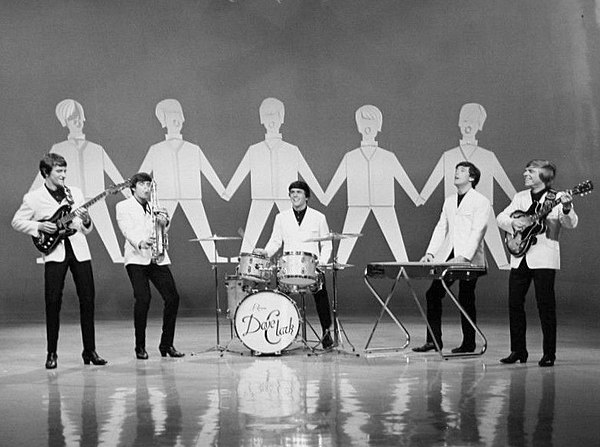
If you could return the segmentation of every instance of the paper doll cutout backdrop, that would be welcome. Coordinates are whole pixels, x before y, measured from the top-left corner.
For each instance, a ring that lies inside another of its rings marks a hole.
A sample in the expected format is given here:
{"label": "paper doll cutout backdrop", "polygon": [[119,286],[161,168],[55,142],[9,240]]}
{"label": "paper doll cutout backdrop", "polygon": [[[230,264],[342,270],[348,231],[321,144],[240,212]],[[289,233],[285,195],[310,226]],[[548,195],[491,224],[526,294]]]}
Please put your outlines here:
{"label": "paper doll cutout backdrop", "polygon": [[[66,140],[53,145],[50,152],[59,154],[67,160],[68,184],[80,188],[83,192],[85,200],[89,200],[105,190],[104,173],[116,184],[123,182],[123,178],[102,146],[86,140],[83,130],[85,119],[83,107],[79,102],[71,99],[65,99],[57,104],[55,111],[57,117],[62,126],[70,130]],[[114,263],[123,263],[123,258],[111,220],[106,202],[101,201],[88,209],[95,227],[111,258]],[[30,190],[41,186],[43,182],[42,176],[38,173]],[[126,188],[122,193],[128,197],[130,193]]]}
{"label": "paper doll cutout backdrop", "polygon": [[228,184],[223,198],[228,201],[237,190],[244,179],[250,173],[251,181],[251,203],[242,243],[241,252],[251,252],[256,245],[268,217],[274,205],[281,211],[290,208],[288,188],[292,182],[298,180],[298,173],[302,176],[316,197],[324,204],[324,192],[298,148],[298,147],[284,141],[279,129],[284,122],[285,111],[283,102],[275,98],[265,98],[259,108],[260,123],[266,128],[265,140],[250,146]]}
{"label": "paper doll cutout backdrop", "polygon": [[[395,197],[394,188],[396,180],[417,207],[422,205],[423,201],[394,153],[378,147],[375,137],[382,127],[382,113],[376,106],[365,105],[356,110],[355,117],[358,129],[363,138],[360,147],[349,152],[344,156],[325,193],[326,198],[323,203],[327,205],[343,183],[347,181],[347,198],[348,208],[343,229],[343,233],[360,233],[369,214],[372,211],[396,261],[404,261],[408,260],[395,208]],[[357,240],[356,238],[341,240],[338,251],[338,262],[346,263]]]}
{"label": "paper doll cutout backdrop", "polygon": [[[167,129],[165,140],[151,146],[139,169],[140,172],[151,173],[156,181],[157,185],[157,192],[161,206],[167,209],[168,213],[172,218],[178,204],[186,216],[197,238],[210,237],[212,233],[202,200],[201,179],[202,173],[220,196],[224,194],[224,186],[206,157],[200,147],[183,139],[181,132],[185,120],[181,105],[176,99],[165,99],[157,104],[155,111],[156,116],[162,127]],[[215,247],[213,241],[203,241],[201,245],[206,256],[211,262],[215,261]]]}
{"label": "paper doll cutout backdrop", "polygon": [[[428,200],[440,181],[444,180],[444,198],[454,193],[455,189],[453,185],[455,166],[462,161],[469,161],[476,165],[481,171],[481,177],[476,189],[485,196],[493,206],[494,197],[493,190],[495,179],[506,194],[511,200],[516,191],[494,153],[478,146],[478,142],[475,138],[478,131],[482,130],[487,115],[483,106],[475,103],[467,103],[461,107],[458,125],[460,129],[462,136],[458,147],[445,151],[439,160],[420,194],[424,201]],[[490,214],[487,230],[484,239],[496,263],[501,270],[510,268],[498,227],[494,215]]]}
{"label": "paper doll cutout backdrop", "polygon": [[[181,105],[176,99],[166,99],[157,104],[155,114],[162,127],[167,129],[165,140],[150,147],[139,170],[153,174],[157,181],[161,203],[172,217],[179,203],[198,239],[212,234],[202,200],[201,179],[202,172],[221,198],[229,200],[247,176],[251,176],[251,202],[241,252],[248,252],[254,249],[274,204],[280,211],[290,208],[287,187],[301,175],[321,202],[327,206],[343,183],[347,180],[348,207],[342,232],[359,233],[372,210],[396,261],[407,261],[407,255],[395,208],[394,185],[397,180],[416,206],[423,205],[443,178],[445,196],[453,193],[454,166],[460,161],[468,160],[476,164],[483,173],[478,188],[492,203],[494,178],[510,199],[516,192],[493,152],[477,146],[476,133],[483,128],[486,117],[485,109],[479,104],[466,104],[461,108],[459,122],[462,138],[458,147],[444,152],[419,195],[394,153],[379,147],[375,138],[382,128],[382,113],[376,106],[361,106],[355,113],[357,127],[362,136],[361,147],[346,153],[325,192],[315,177],[298,147],[284,141],[280,132],[285,116],[284,104],[276,98],[265,98],[259,108],[260,122],[266,129],[265,140],[249,147],[226,188],[199,147],[184,140],[180,132],[185,121]],[[85,120],[83,108],[77,101],[66,99],[57,104],[56,115],[61,124],[69,130],[67,140],[53,146],[51,152],[59,153],[68,161],[69,183],[82,189],[87,200],[105,190],[104,173],[115,183],[123,182],[123,178],[103,148],[86,140],[82,130]],[[97,230],[113,262],[122,262],[121,252],[105,201],[89,208]],[[499,268],[509,268],[498,226],[491,215],[485,241]],[[338,262],[347,263],[357,239],[341,240],[338,253]],[[212,242],[203,242],[202,247],[208,259],[214,261],[214,246]],[[44,182],[39,173],[30,189],[38,187]]]}

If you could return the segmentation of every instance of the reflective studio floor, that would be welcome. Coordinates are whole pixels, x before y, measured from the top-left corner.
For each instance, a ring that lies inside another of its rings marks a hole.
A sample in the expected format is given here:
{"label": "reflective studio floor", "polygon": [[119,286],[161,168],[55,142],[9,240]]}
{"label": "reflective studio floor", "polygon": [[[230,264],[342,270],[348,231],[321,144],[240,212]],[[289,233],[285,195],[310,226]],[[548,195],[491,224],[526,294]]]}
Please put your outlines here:
{"label": "reflective studio floor", "polygon": [[[110,362],[106,367],[83,366],[78,323],[69,321],[62,324],[57,370],[44,370],[45,333],[43,323],[5,323],[0,330],[0,417],[1,445],[12,446],[154,446],[463,446],[470,445],[493,446],[598,446],[600,422],[600,350],[597,343],[598,329],[574,319],[560,322],[558,359],[554,368],[538,368],[540,338],[535,319],[530,317],[529,363],[503,366],[497,360],[508,353],[508,336],[504,321],[484,321],[479,325],[490,341],[489,350],[479,358],[441,360],[436,353],[416,354],[407,349],[397,353],[364,355],[362,351],[373,323],[370,318],[346,320],[343,327],[360,356],[340,351],[308,356],[305,349],[289,351],[280,356],[251,356],[238,341],[231,343],[231,353],[202,352],[216,345],[214,319],[179,318],[175,346],[188,354],[182,359],[161,358],[156,347],[160,329],[160,319],[154,318],[148,326],[149,361],[134,359],[131,322],[127,320],[97,320],[98,352]],[[411,347],[423,343],[424,330],[416,318],[406,324],[413,337]],[[459,337],[459,324],[444,323],[446,348],[451,348]],[[387,322],[377,332],[380,341],[399,339],[396,326]],[[225,343],[231,338],[226,324],[220,334]],[[344,339],[344,349],[351,351],[348,341]]]}

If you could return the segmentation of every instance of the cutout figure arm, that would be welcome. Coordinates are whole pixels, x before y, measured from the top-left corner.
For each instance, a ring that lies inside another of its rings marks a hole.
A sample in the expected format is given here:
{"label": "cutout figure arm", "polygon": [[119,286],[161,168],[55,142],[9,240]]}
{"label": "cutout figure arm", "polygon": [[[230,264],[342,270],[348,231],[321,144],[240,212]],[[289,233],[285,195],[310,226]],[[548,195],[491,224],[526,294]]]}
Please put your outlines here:
{"label": "cutout figure arm", "polygon": [[409,196],[416,206],[420,206],[424,204],[424,202],[421,198],[418,192],[409,178],[406,172],[400,163],[396,156],[393,158],[395,166],[393,171],[395,179],[396,179],[408,196]]}
{"label": "cutout figure arm", "polygon": [[283,242],[282,228],[281,221],[281,214],[278,214],[275,219],[272,233],[270,238],[268,242],[265,247],[265,251],[267,252],[267,256],[271,257],[278,251],[281,246]]}
{"label": "cutout figure arm", "polygon": [[228,202],[237,190],[243,181],[250,172],[250,158],[249,151],[247,151],[224,191],[221,197]]}
{"label": "cutout figure arm", "polygon": [[223,197],[225,192],[225,188],[202,150],[200,150],[200,157],[201,171],[209,182],[220,196]]}
{"label": "cutout figure arm", "polygon": [[[331,257],[333,245],[332,246],[332,241],[328,240],[329,241],[320,241],[320,252],[318,262],[319,264],[323,264],[328,263]],[[329,227],[326,219],[324,215],[319,224],[319,235],[322,236],[326,235],[329,231]]]}
{"label": "cutout figure arm", "polygon": [[29,191],[34,191],[32,190],[37,189],[43,185],[44,180],[40,172],[38,170],[38,172],[34,179],[30,188],[29,187]]}
{"label": "cutout figure arm", "polygon": [[491,171],[494,177],[499,185],[509,198],[512,200],[516,193],[516,190],[512,184],[506,173],[502,167],[495,154],[493,154]]}
{"label": "cutout figure arm", "polygon": [[302,155],[299,150],[297,150],[298,170],[303,179],[305,180],[311,190],[320,202],[324,203],[326,199],[325,194],[322,188],[313,173],[305,159]]}
{"label": "cutout figure arm", "polygon": [[[103,154],[103,158],[104,170],[108,176],[114,184],[122,183],[124,180],[121,174],[116,167],[104,149],[102,147]],[[120,192],[127,198],[131,197],[131,192],[129,188],[125,188]],[[144,172],[143,170],[139,172]]]}
{"label": "cutout figure arm", "polygon": [[146,155],[140,167],[137,172],[143,172],[147,173],[151,175],[153,171],[153,162],[154,146],[151,146]]}
{"label": "cutout figure arm", "polygon": [[324,194],[324,199],[322,202],[324,206],[328,205],[343,183],[347,179],[346,165],[347,159],[347,155],[345,155],[342,160],[337,170],[333,176]]}
{"label": "cutout figure arm", "polygon": [[438,185],[444,178],[444,172],[443,155],[434,168],[420,194],[424,204],[427,201]]}

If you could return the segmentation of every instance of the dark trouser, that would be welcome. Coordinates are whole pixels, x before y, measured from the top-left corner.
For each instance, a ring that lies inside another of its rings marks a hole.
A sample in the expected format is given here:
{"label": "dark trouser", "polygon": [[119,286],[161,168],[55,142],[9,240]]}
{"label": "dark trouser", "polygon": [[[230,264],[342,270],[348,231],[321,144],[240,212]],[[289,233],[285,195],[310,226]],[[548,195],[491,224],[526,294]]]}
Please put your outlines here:
{"label": "dark trouser", "polygon": [[93,274],[91,261],[77,261],[72,249],[70,242],[66,239],[65,244],[66,253],[64,262],[46,262],[44,274],[45,286],[46,324],[47,340],[47,352],[56,352],[60,325],[60,314],[65,278],[69,268],[74,280],[79,301],[80,311],[80,324],[84,351],[95,351],[94,307],[95,293]]}
{"label": "dark trouser", "polygon": [[534,284],[536,301],[543,335],[543,354],[554,356],[556,351],[556,307],[554,287],[556,269],[530,269],[524,257],[517,269],[511,269],[509,280],[509,310],[511,351],[518,352],[526,352],[526,316],[524,306],[525,298],[532,280]]}
{"label": "dark trouser", "polygon": [[330,327],[332,323],[331,312],[327,289],[326,290],[325,275],[319,271],[319,276],[322,283],[321,289],[314,294],[315,305],[322,329],[324,331]]}
{"label": "dark trouser", "polygon": [[[442,338],[441,322],[442,314],[442,298],[446,295],[446,291],[443,286],[441,280],[434,280],[426,293],[427,307],[427,318],[432,330],[434,336],[440,346],[443,347]],[[476,323],[475,290],[477,279],[469,280],[459,280],[459,294],[458,299],[459,303],[475,324]],[[461,312],[461,322],[463,337],[462,346],[470,349],[475,347],[475,330]],[[434,342],[431,334],[427,330],[427,342]],[[450,288],[454,281],[448,281],[447,284]]]}
{"label": "dark trouser", "polygon": [[135,339],[136,346],[145,347],[145,334],[147,323],[147,317],[151,299],[150,282],[154,285],[162,297],[164,302],[162,333],[160,346],[169,347],[173,345],[177,313],[179,304],[179,297],[170,268],[166,265],[161,266],[154,263],[146,265],[128,264],[126,268],[133,288],[135,301],[134,306],[134,317]]}

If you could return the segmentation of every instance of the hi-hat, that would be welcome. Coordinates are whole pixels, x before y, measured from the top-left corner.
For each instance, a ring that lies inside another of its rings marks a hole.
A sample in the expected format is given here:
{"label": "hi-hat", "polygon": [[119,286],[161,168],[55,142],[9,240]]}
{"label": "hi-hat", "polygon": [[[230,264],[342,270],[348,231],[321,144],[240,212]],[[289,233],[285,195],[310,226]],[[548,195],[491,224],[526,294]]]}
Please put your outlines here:
{"label": "hi-hat", "polygon": [[331,240],[338,240],[350,238],[357,238],[363,235],[360,233],[341,233],[331,232],[321,236],[304,240],[304,242],[317,242]]}
{"label": "hi-hat", "polygon": [[334,262],[336,263],[320,264],[319,267],[322,268],[329,270],[335,269],[336,270],[340,270],[351,267],[355,266],[351,264],[340,263]]}
{"label": "hi-hat", "polygon": [[239,240],[242,238],[238,236],[219,236],[215,234],[215,235],[209,237],[189,239],[189,241],[201,242],[202,241],[216,241],[235,240]]}

